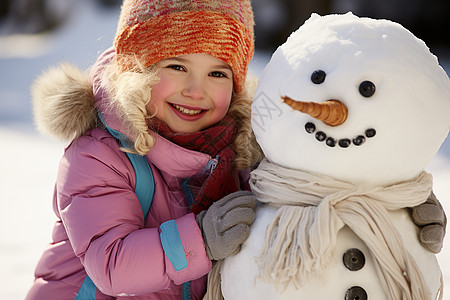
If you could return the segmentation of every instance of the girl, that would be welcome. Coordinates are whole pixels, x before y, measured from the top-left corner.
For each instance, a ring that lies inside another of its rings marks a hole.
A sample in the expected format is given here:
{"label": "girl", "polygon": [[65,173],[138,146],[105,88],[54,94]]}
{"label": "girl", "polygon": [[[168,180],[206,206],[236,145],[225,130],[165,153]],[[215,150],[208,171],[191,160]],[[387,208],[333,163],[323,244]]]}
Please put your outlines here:
{"label": "girl", "polygon": [[261,155],[250,128],[250,103],[252,95],[249,83],[245,83],[248,64],[253,54],[253,17],[250,1],[226,0],[205,0],[179,1],[124,0],[114,46],[103,54],[92,68],[89,78],[73,67],[64,65],[43,75],[33,87],[36,121],[41,129],[66,140],[71,140],[60,163],[54,195],[54,210],[58,220],[55,225],[52,242],[41,258],[35,272],[36,279],[26,299],[113,299],[119,296],[124,299],[201,299],[206,289],[206,274],[211,270],[211,260],[222,259],[234,253],[247,238],[254,215],[255,200],[248,191],[248,168],[260,160]]}

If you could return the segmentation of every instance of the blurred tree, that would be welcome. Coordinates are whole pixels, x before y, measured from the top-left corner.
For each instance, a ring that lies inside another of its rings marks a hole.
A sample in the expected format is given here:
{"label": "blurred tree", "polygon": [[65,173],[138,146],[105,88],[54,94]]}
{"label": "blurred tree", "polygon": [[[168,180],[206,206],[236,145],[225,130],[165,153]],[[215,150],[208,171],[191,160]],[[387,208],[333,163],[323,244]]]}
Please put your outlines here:
{"label": "blurred tree", "polygon": [[4,19],[6,16],[9,10],[9,4],[10,4],[8,0],[3,0],[1,1],[0,2],[0,20]]}
{"label": "blurred tree", "polygon": [[103,6],[108,7],[112,7],[112,8],[120,6],[122,2],[122,0],[97,0],[97,2],[101,4]]}
{"label": "blurred tree", "polygon": [[350,0],[252,0],[255,16],[255,40],[257,48],[270,51],[284,43],[287,37],[307,20],[312,13],[317,13],[321,15],[332,13],[345,13],[350,11],[359,16],[389,19],[400,23],[431,46],[443,47],[450,47],[450,0],[382,0],[372,1]]}
{"label": "blurred tree", "polygon": [[71,0],[2,0],[2,14],[3,16],[0,31],[3,34],[26,33],[30,34],[37,33],[52,29],[62,23],[67,16],[70,10]]}
{"label": "blurred tree", "polygon": [[450,47],[450,24],[449,20],[450,10],[450,0],[384,0],[370,1],[348,0],[334,0],[336,10],[340,12],[353,11],[356,15],[393,20],[401,24],[427,43],[432,48]]}
{"label": "blurred tree", "polygon": [[331,12],[332,0],[253,0],[252,3],[255,15],[255,43],[257,48],[272,51],[277,47],[286,41],[287,37],[308,19],[313,12],[323,15]]}
{"label": "blurred tree", "polygon": [[[409,28],[412,32],[427,43],[431,47],[435,47],[439,48],[443,46],[450,47],[450,21],[449,17],[450,13],[450,0],[421,0],[419,11],[404,25]],[[434,49],[432,49],[433,53]]]}

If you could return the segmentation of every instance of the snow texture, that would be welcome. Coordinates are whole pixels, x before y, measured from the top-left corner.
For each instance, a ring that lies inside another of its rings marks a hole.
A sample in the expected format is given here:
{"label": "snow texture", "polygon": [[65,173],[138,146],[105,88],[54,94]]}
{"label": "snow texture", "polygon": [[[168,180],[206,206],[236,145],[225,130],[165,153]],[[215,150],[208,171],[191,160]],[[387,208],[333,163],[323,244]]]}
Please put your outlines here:
{"label": "snow texture", "polygon": [[[3,145],[0,150],[0,276],[1,298],[7,300],[19,300],[24,298],[34,279],[34,269],[41,254],[51,239],[52,228],[56,218],[53,213],[52,196],[58,163],[63,152],[64,144],[42,136],[34,129],[29,88],[34,78],[47,69],[63,61],[71,62],[83,69],[87,69],[101,52],[110,46],[114,37],[119,10],[102,10],[91,1],[85,0],[78,0],[64,26],[51,34],[33,35],[0,36],[0,135]],[[434,175],[434,191],[450,215],[450,141],[448,137],[437,155],[426,168]],[[438,257],[444,275],[445,287],[445,299],[449,299],[450,283],[450,237],[447,236],[444,247]],[[250,72],[260,75],[271,54],[257,52],[250,66]],[[441,62],[449,74],[450,68],[450,61]]]}
{"label": "snow texture", "polygon": [[[426,45],[398,24],[390,21],[359,18],[350,13],[342,15],[332,15],[321,17],[315,14],[275,52],[260,79],[252,109],[252,124],[259,144],[270,161],[291,168],[328,175],[340,180],[375,185],[389,185],[413,178],[423,169],[438,150],[450,127],[450,80]],[[344,123],[338,126],[328,126],[306,114],[299,112],[292,112],[292,108],[280,101],[280,95],[289,97],[295,100],[321,102],[331,99],[341,100],[349,111]],[[363,144],[340,147],[337,143],[363,135],[367,129],[376,130],[376,137]],[[322,132],[328,136],[327,143],[336,143],[336,147],[329,147],[317,141],[313,134],[307,134],[303,128],[308,121],[316,127],[317,133]],[[358,88],[362,82],[370,83],[377,91],[369,96],[360,94]],[[313,84],[310,75],[316,70],[322,70],[324,82]]]}

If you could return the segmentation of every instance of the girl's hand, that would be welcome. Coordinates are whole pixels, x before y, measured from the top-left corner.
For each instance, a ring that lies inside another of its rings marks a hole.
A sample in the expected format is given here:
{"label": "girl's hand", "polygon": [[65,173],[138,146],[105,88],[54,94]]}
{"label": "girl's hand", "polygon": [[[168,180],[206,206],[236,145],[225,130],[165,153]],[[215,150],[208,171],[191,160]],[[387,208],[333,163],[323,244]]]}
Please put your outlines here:
{"label": "girl's hand", "polygon": [[419,239],[422,245],[429,251],[435,254],[439,252],[443,245],[447,220],[443,207],[439,202],[433,192],[432,192],[426,202],[413,208],[412,211],[412,218],[414,223],[420,228]]}
{"label": "girl's hand", "polygon": [[248,191],[238,191],[227,196],[215,202],[206,210],[197,215],[196,219],[197,223],[202,231],[203,237],[206,247],[207,254],[211,260],[218,260],[223,259],[239,251],[241,244],[245,242],[249,235],[250,231],[250,226],[254,219],[254,209],[256,205],[256,200],[252,193]]}

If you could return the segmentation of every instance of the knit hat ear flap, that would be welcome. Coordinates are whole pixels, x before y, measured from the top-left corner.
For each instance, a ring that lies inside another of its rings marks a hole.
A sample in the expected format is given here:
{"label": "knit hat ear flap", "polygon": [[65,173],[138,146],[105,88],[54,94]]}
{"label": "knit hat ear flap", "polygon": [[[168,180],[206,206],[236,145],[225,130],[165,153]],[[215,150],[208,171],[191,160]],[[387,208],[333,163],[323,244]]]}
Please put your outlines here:
{"label": "knit hat ear flap", "polygon": [[232,69],[233,73],[234,89],[238,92],[242,90],[244,84],[249,62],[253,56],[254,46],[253,28],[254,24],[252,8],[249,0],[194,0],[190,1],[174,0],[124,0],[115,40],[115,46],[118,64],[123,71],[133,69],[136,59],[144,69],[163,59],[187,54],[204,53],[209,54],[226,62]]}

